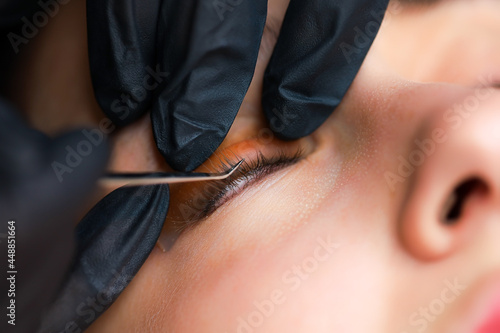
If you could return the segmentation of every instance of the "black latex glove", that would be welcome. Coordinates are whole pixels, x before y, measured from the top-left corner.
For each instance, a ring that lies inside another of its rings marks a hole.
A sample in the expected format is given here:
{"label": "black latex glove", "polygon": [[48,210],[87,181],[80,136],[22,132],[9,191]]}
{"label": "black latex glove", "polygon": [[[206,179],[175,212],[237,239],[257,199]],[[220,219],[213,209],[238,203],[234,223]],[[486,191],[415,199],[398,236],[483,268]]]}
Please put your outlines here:
{"label": "black latex glove", "polygon": [[[58,288],[71,260],[74,246],[74,229],[75,215],[81,208],[82,202],[92,189],[95,181],[104,168],[107,158],[108,150],[106,142],[93,147],[92,154],[78,161],[74,160],[69,172],[55,173],[52,164],[55,160],[65,165],[68,152],[65,147],[75,147],[86,138],[80,131],[67,134],[53,140],[38,132],[27,127],[9,105],[0,101],[0,235],[0,250],[1,270],[0,274],[1,308],[5,310],[11,300],[6,296],[10,286],[7,280],[7,270],[17,271],[15,289],[16,319],[15,326],[8,325],[5,312],[1,321],[2,332],[34,332],[39,323],[40,315],[47,307]],[[8,223],[11,220],[15,221],[15,261],[13,269],[7,266],[8,242]]]}
{"label": "black latex glove", "polygon": [[[108,153],[108,147],[103,137],[94,130],[75,131],[52,140],[39,132],[28,128],[9,106],[0,101],[0,209],[0,252],[1,268],[0,287],[2,291],[0,298],[2,308],[6,310],[11,298],[7,295],[10,285],[6,273],[10,269],[7,265],[9,221],[15,221],[15,262],[16,280],[15,295],[16,315],[15,326],[8,325],[7,318],[1,321],[0,332],[36,332],[42,314],[46,314],[42,332],[78,331],[87,327],[112,304],[142,265],[155,245],[167,213],[169,197],[168,186],[152,186],[136,188],[121,188],[111,193],[96,205],[77,226],[75,239],[74,221],[75,217],[105,166]],[[69,156],[68,149],[75,151]],[[77,156],[79,150],[85,153]]]}
{"label": "black latex glove", "polygon": [[[87,327],[106,309],[113,303],[145,261],[155,244],[165,219],[169,200],[168,186],[117,189],[101,201],[78,225],[75,239],[75,217],[105,166],[108,150],[105,140],[93,146],[91,154],[82,158],[77,167],[71,167],[71,173],[61,166],[57,169],[62,183],[52,167],[54,160],[65,164],[68,152],[65,147],[77,149],[80,142],[88,141],[88,131],[75,131],[52,140],[39,132],[28,128],[10,106],[0,100],[0,257],[1,263],[0,304],[6,311],[9,304],[7,272],[8,226],[8,221],[14,220],[16,229],[16,326],[8,325],[8,317],[1,321],[0,332],[34,332],[40,323],[41,315],[45,314],[43,332],[76,332]],[[0,30],[6,38],[0,44],[2,51],[0,55],[0,80],[4,79],[17,52],[7,37],[10,32],[22,36],[23,16],[31,22],[34,13],[38,11],[55,14],[62,5],[55,1],[21,0],[0,0]],[[99,141],[99,135],[94,131],[94,142]]]}
{"label": "black latex glove", "polygon": [[[97,99],[106,114],[117,124],[126,125],[150,109],[157,146],[169,164],[177,170],[193,170],[208,158],[224,139],[236,115],[253,75],[266,16],[267,1],[159,0],[142,1],[126,0],[88,0],[87,5],[90,61],[93,82]],[[294,139],[309,134],[323,122],[339,103],[353,80],[374,38],[373,24],[365,42],[356,44],[357,28],[364,32],[370,22],[380,25],[388,0],[291,0],[279,39],[265,78],[263,105],[271,127],[281,138]],[[342,42],[356,50],[347,56],[341,49]]]}
{"label": "black latex glove", "polygon": [[148,257],[158,238],[168,211],[169,201],[169,189],[167,184],[158,186],[124,187],[112,192],[97,204],[84,218],[77,227],[77,255],[69,275],[56,300],[47,314],[41,328],[38,332],[42,333],[65,332],[82,332],[112,304],[132,279]]}
{"label": "black latex glove", "polygon": [[264,77],[264,85],[262,101],[264,112],[268,118],[271,129],[282,139],[296,139],[308,135],[317,129],[330,115],[339,104],[353,81],[378,31],[389,0],[291,0],[278,39],[277,43]]}
{"label": "black latex glove", "polygon": [[120,0],[88,0],[87,11],[90,63],[92,77],[97,99],[106,114],[117,124],[125,125],[133,121],[150,109],[154,133],[158,148],[171,166],[178,170],[191,171],[207,159],[220,144],[230,128],[251,81],[255,66],[267,11],[267,1],[228,1],[234,4],[220,9],[220,1],[206,0],[152,0],[148,1]]}

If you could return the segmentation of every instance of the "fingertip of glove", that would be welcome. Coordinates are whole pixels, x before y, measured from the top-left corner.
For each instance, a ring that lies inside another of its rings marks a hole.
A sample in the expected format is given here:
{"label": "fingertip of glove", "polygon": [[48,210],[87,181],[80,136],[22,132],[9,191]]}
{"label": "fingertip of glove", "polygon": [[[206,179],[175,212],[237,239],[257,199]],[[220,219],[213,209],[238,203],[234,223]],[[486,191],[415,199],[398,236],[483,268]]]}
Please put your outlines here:
{"label": "fingertip of glove", "polygon": [[269,127],[277,137],[283,140],[295,140],[309,135],[317,129],[330,115],[339,104],[341,100],[330,97],[325,100],[302,98],[295,94],[289,92],[286,97],[279,95],[278,88],[263,94],[262,104],[264,113],[267,119]]}
{"label": "fingertip of glove", "polygon": [[[278,40],[264,77],[263,108],[272,129],[278,137],[285,139],[296,139],[311,133],[323,123],[340,103],[356,76],[371,46],[382,20],[388,0],[366,0],[346,2],[333,1],[326,3],[319,0],[305,1],[295,0],[290,2]],[[370,34],[365,34],[361,29],[371,27]],[[349,47],[355,51],[349,52],[344,51]],[[360,40],[360,30],[362,35],[362,44]],[[327,12],[331,15],[321,15]]]}
{"label": "fingertip of glove", "polygon": [[[167,109],[161,100],[154,107],[151,114],[154,138],[158,149],[168,164],[175,170],[185,172],[190,172],[197,168],[210,157],[223,141],[227,134],[233,122],[237,112],[240,101],[237,99],[227,102],[219,103],[213,108],[206,107],[195,110],[187,109],[179,105],[183,105],[185,103],[171,103],[171,109],[165,112]],[[201,102],[196,104],[204,105]]]}
{"label": "fingertip of glove", "polygon": [[191,172],[197,168],[211,156],[218,146],[219,146],[223,139],[218,140],[213,136],[202,135],[202,136],[181,147],[174,147],[168,144],[158,144],[158,148],[168,164],[170,166],[175,170],[185,172]]}
{"label": "fingertip of glove", "polygon": [[[151,96],[148,96],[146,99],[140,102],[134,102],[138,104],[133,106],[133,107],[124,102],[121,103],[117,100],[109,102],[106,99],[106,97],[97,97],[98,102],[102,109],[104,113],[113,123],[115,125],[119,127],[124,127],[131,124],[137,120],[146,113],[146,109],[150,108],[151,100]],[[100,94],[96,91],[96,95]]]}

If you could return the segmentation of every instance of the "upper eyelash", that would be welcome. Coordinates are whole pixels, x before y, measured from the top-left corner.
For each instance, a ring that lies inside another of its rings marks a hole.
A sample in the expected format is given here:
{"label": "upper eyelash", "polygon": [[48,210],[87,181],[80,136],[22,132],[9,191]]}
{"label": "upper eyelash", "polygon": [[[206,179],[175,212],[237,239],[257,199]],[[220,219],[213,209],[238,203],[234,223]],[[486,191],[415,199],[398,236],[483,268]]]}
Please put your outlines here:
{"label": "upper eyelash", "polygon": [[[218,182],[214,185],[220,185],[220,190],[215,198],[211,198],[207,205],[209,204],[216,209],[220,204],[220,200],[232,187],[237,185],[236,183],[242,179],[248,181],[254,181],[258,178],[268,175],[276,170],[292,164],[299,160],[301,156],[300,152],[296,152],[293,156],[288,156],[281,152],[273,157],[267,158],[261,153],[259,153],[257,159],[248,163],[249,162],[244,162],[236,174],[222,181]],[[229,163],[229,165],[223,165],[224,170],[230,169],[235,163]],[[209,215],[214,211],[204,211],[204,215]],[[251,183],[246,182],[245,187]]]}
{"label": "upper eyelash", "polygon": [[[188,202],[187,204],[189,208],[193,213],[190,219],[175,223],[180,231],[211,215],[216,210],[233,197],[223,198],[231,189],[234,189],[239,181],[244,180],[245,184],[241,190],[272,173],[295,163],[302,159],[303,155],[302,149],[299,149],[292,155],[283,151],[268,157],[261,153],[259,153],[256,159],[248,162],[244,161],[234,175],[225,179],[207,182],[205,183],[197,197],[201,198],[201,202],[198,200],[195,207]],[[236,157],[235,161],[225,157],[225,161],[221,161],[214,172],[221,172],[226,171],[236,164],[241,158]]]}

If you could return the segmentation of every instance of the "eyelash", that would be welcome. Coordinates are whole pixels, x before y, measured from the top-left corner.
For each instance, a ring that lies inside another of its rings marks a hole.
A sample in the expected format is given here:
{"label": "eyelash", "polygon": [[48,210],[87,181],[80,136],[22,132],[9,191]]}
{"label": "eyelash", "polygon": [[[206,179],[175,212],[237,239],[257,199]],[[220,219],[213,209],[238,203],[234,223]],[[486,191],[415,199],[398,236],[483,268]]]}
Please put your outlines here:
{"label": "eyelash", "polygon": [[[181,230],[196,223],[206,218],[249,186],[258,182],[266,176],[296,163],[302,159],[303,153],[301,148],[292,155],[283,151],[269,157],[259,153],[256,159],[250,162],[244,161],[235,174],[226,179],[208,182],[203,187],[196,197],[196,202],[193,200],[187,204],[191,213],[191,218],[180,223],[176,223]],[[242,158],[236,158],[234,162],[228,159],[221,161],[214,172],[222,172],[230,169]]]}

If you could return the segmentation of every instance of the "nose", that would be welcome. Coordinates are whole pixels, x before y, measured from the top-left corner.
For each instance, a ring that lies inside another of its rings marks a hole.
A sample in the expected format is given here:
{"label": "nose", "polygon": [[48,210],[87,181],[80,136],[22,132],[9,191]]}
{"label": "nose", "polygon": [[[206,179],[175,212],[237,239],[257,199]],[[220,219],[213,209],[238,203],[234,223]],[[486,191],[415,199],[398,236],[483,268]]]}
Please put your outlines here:
{"label": "nose", "polygon": [[436,114],[428,124],[429,128],[415,142],[415,147],[409,156],[409,161],[418,165],[413,182],[409,189],[400,218],[400,231],[404,245],[414,256],[423,260],[435,260],[451,254],[471,240],[477,232],[487,230],[491,225],[500,223],[500,92],[492,88],[471,90],[469,95],[460,99],[450,108]]}

